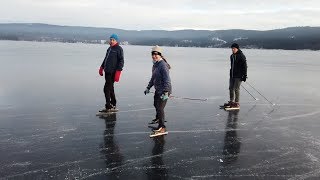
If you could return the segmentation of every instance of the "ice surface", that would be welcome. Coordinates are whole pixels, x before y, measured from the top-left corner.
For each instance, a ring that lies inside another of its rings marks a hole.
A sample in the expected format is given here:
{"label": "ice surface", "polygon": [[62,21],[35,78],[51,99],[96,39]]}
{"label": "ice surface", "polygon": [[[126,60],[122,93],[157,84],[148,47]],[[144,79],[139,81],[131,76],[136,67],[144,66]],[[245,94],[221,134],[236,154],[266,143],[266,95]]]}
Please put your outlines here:
{"label": "ice surface", "polygon": [[151,74],[150,47],[124,46],[126,63],[120,82],[116,85],[119,113],[99,118],[95,114],[105,105],[102,91],[104,80],[98,75],[97,71],[107,47],[100,45],[21,42],[0,41],[0,179],[230,179],[317,179],[320,175],[320,133],[319,129],[320,99],[318,82],[320,63],[318,59],[320,52],[308,51],[254,50],[244,50],[248,60],[248,81],[263,93],[275,106],[265,101],[245,83],[242,84],[260,100],[256,101],[242,89],[241,94],[241,110],[232,112],[223,111],[218,107],[228,100],[228,89],[229,49],[173,48],[165,47],[164,52],[172,67],[171,76],[173,87],[173,95],[180,97],[195,98],[208,98],[206,102],[183,99],[170,99],[166,108],[166,123],[169,134],[161,138],[149,139],[151,131],[147,124],[154,118],[153,95],[144,96],[143,92]]}

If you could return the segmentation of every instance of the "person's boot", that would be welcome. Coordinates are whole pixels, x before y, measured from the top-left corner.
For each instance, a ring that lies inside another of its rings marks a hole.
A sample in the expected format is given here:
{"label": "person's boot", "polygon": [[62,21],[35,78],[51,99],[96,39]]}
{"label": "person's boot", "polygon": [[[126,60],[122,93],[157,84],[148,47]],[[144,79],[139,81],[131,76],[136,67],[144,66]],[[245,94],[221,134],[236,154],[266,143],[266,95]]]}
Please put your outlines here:
{"label": "person's boot", "polygon": [[101,110],[98,112],[104,113],[108,113],[112,112],[111,108],[108,109],[106,108]]}
{"label": "person's boot", "polygon": [[116,105],[110,105],[112,106],[110,110],[113,112],[118,112],[120,110],[116,108]]}
{"label": "person's boot", "polygon": [[240,104],[237,102],[233,102],[235,103],[232,103],[231,107],[234,108],[240,108]]}
{"label": "person's boot", "polygon": [[162,127],[161,126],[158,130],[154,130],[154,131],[150,136],[151,138],[154,137],[165,135],[169,134],[168,133],[166,130],[166,128]]}
{"label": "person's boot", "polygon": [[166,129],[167,128],[161,127],[153,131],[156,132],[163,132],[164,131],[165,133]]}
{"label": "person's boot", "polygon": [[[155,118],[157,119],[153,119],[149,124],[158,124],[159,123],[159,119]],[[166,120],[163,122],[168,122]]]}
{"label": "person's boot", "polygon": [[155,118],[157,119],[153,119],[150,123],[149,121],[149,124],[155,124],[159,123],[159,119]]}

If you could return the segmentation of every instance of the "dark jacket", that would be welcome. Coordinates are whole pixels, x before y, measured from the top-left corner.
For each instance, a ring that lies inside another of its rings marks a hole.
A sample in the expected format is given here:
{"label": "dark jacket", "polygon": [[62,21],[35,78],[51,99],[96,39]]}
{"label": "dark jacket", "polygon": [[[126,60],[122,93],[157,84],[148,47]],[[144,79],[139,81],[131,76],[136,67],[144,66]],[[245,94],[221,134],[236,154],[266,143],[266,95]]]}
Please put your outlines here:
{"label": "dark jacket", "polygon": [[106,55],[101,65],[104,69],[105,73],[113,73],[118,70],[118,71],[122,71],[124,64],[124,59],[123,50],[121,46],[117,45],[116,45],[112,47],[111,46],[109,47],[106,53]]}
{"label": "dark jacket", "polygon": [[246,58],[242,51],[241,50],[237,50],[239,51],[235,54],[232,54],[230,57],[231,66],[230,73],[230,78],[240,78],[247,77],[247,65]]}
{"label": "dark jacket", "polygon": [[149,90],[153,85],[156,91],[156,94],[160,95],[164,93],[165,92],[169,92],[170,95],[172,91],[171,80],[169,74],[169,68],[167,63],[163,60],[157,62],[153,65],[152,72],[152,76],[147,87]]}

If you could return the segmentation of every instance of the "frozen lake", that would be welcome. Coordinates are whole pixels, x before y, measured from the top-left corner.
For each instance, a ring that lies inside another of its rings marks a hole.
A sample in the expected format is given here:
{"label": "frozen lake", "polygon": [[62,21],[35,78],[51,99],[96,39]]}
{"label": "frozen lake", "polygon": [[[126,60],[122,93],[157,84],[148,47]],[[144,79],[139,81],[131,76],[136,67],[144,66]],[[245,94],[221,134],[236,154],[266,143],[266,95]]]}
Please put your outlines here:
{"label": "frozen lake", "polygon": [[153,100],[152,95],[144,96],[143,92],[150,77],[152,64],[150,54],[151,47],[135,46],[123,46],[125,55],[125,66],[120,82],[115,85],[120,112],[105,118],[99,118],[94,115],[104,106],[103,84],[105,78],[98,76],[98,69],[104,57],[107,47],[103,45],[73,44],[0,41],[0,179],[192,179],[319,179],[320,175],[320,84],[317,78],[320,77],[320,51],[243,50],[248,59],[248,81],[277,106],[272,106],[244,82],[243,86],[260,100],[256,101],[242,88],[241,92],[241,110],[237,112],[226,112],[218,107],[228,100],[229,58],[231,49],[182,48],[164,47],[164,54],[172,66],[171,73],[174,96],[209,99],[205,102],[174,99],[169,101],[165,110],[169,134],[163,138],[149,139],[148,123],[154,116]]}

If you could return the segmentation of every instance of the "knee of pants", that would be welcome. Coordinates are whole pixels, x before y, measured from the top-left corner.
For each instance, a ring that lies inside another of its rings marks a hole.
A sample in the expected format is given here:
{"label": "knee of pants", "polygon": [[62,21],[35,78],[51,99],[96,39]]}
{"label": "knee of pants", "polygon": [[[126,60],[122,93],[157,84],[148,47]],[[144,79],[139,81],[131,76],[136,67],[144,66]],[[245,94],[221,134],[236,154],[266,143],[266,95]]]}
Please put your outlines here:
{"label": "knee of pants", "polygon": [[104,91],[108,90],[108,88],[106,84],[103,89]]}

